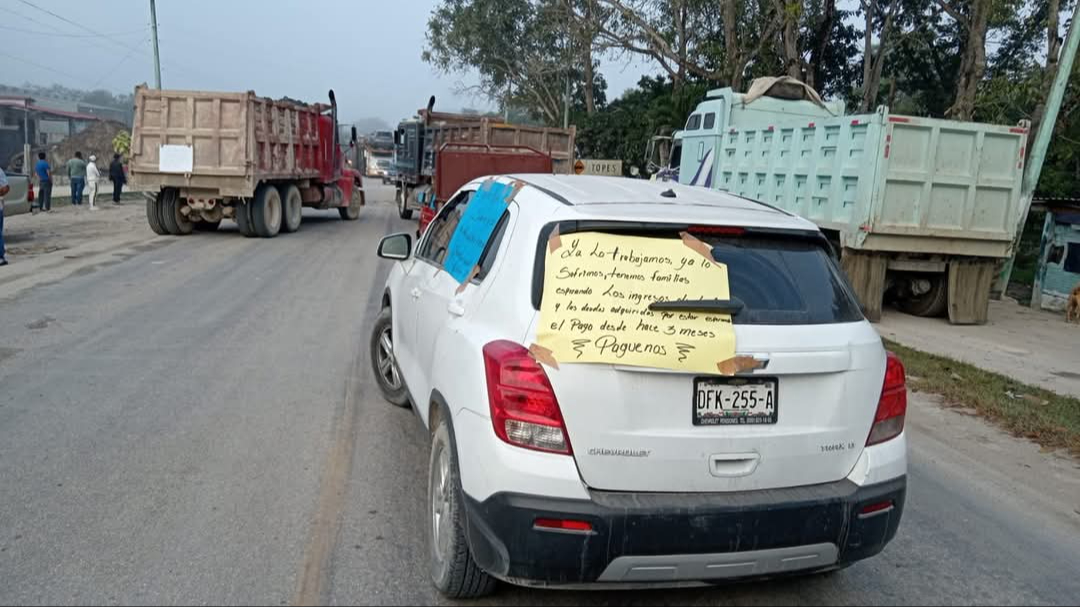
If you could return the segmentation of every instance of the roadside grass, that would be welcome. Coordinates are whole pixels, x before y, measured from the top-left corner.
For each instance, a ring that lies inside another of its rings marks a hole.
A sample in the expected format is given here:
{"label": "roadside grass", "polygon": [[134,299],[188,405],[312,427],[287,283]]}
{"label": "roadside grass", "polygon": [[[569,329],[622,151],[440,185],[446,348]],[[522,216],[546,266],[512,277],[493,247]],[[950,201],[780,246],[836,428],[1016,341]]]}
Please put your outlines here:
{"label": "roadside grass", "polygon": [[970,408],[1016,435],[1030,439],[1047,449],[1065,449],[1080,458],[1080,400],[1020,382],[1000,374],[987,371],[966,363],[916,350],[889,340],[884,340],[886,347],[896,353],[905,365],[909,389],[940,395],[949,406]]}

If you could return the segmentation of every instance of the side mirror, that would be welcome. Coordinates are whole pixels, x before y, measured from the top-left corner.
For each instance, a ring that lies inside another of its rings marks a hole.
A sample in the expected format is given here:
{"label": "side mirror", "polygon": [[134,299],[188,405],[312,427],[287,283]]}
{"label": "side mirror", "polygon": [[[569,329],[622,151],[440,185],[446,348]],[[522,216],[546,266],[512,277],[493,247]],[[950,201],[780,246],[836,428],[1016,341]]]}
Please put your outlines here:
{"label": "side mirror", "polygon": [[393,139],[394,137],[394,142],[397,146],[401,144],[401,131],[399,130],[394,132]]}
{"label": "side mirror", "polygon": [[351,141],[354,145],[357,142],[358,138],[357,128],[355,126],[351,126]]}
{"label": "side mirror", "polygon": [[377,253],[379,257],[392,260],[405,260],[409,258],[411,254],[412,238],[408,233],[396,233],[384,237],[380,242]]}

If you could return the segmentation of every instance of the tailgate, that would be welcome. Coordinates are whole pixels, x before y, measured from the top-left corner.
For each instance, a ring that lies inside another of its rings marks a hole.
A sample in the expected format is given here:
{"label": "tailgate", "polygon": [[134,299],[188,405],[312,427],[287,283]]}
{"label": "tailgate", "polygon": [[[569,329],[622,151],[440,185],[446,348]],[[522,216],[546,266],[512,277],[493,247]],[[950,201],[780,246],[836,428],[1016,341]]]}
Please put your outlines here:
{"label": "tailgate", "polygon": [[[713,259],[727,266],[728,292],[718,284],[714,297],[739,304],[732,316],[736,354],[756,358],[759,368],[733,376],[614,364],[563,364],[547,373],[559,403],[581,477],[587,485],[598,490],[648,492],[705,492],[758,490],[818,484],[840,480],[851,472],[864,448],[880,398],[886,361],[879,335],[866,321],[819,232],[691,225],[687,230],[705,242]],[[611,224],[593,229],[615,234],[636,228],[636,234],[659,238],[680,238],[680,231],[666,225]],[[535,339],[540,313],[535,316],[529,337]],[[691,306],[698,299],[666,302]]]}

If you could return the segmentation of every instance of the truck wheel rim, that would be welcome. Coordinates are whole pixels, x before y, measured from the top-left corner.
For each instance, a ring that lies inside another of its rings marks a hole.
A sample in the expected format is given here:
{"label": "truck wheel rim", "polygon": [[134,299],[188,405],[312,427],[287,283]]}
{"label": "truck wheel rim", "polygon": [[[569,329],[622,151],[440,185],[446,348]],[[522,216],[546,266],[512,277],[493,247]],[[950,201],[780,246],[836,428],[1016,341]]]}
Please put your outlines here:
{"label": "truck wheel rim", "polygon": [[268,219],[270,228],[273,229],[273,226],[280,226],[282,219],[282,205],[279,198],[276,202],[272,200],[268,205],[269,215]]}
{"label": "truck wheel rim", "polygon": [[397,367],[393,349],[391,328],[387,326],[380,335],[377,356],[377,364],[381,378],[391,390],[398,390],[401,386],[401,382]]}
{"label": "truck wheel rim", "polygon": [[440,443],[437,459],[433,470],[431,490],[432,537],[436,559],[441,562],[448,550],[452,525],[450,518],[449,455],[446,449]]}

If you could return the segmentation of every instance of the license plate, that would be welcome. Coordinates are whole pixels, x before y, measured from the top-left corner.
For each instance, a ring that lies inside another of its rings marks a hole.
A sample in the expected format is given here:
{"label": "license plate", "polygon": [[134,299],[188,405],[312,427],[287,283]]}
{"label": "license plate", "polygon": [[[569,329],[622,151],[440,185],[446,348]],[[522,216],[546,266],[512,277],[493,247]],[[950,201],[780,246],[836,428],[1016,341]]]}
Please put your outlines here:
{"label": "license plate", "polygon": [[703,377],[695,379],[692,406],[692,419],[695,426],[713,425],[777,424],[777,390],[778,380],[774,378],[723,378]]}

